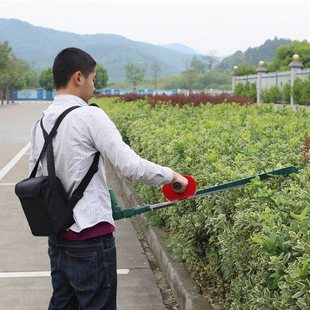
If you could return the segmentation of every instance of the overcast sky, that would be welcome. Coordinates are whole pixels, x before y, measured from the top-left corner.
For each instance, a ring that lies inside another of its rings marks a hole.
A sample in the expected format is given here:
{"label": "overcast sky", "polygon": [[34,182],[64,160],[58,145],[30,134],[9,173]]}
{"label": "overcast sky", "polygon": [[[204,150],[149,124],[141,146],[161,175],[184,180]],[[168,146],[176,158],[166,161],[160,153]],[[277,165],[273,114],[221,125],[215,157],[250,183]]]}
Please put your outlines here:
{"label": "overcast sky", "polygon": [[156,44],[181,43],[205,54],[215,49],[217,56],[229,55],[237,50],[246,50],[249,46],[254,47],[262,44],[267,39],[272,39],[276,37],[310,41],[310,0],[216,0],[170,0],[160,1],[146,0],[80,1],[47,1],[43,0],[31,1],[6,1],[0,0],[0,18],[14,18],[29,22],[34,25],[83,34],[109,33],[122,35],[130,39]]}

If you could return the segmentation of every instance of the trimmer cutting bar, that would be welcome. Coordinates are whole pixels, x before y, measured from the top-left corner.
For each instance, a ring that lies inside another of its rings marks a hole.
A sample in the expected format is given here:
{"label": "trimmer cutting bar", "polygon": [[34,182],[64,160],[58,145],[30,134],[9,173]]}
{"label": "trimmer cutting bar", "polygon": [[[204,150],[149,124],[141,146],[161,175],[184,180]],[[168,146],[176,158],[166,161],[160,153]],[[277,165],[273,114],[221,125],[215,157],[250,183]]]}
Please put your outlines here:
{"label": "trimmer cutting bar", "polygon": [[191,199],[198,198],[202,196],[224,191],[237,188],[242,187],[251,182],[252,179],[259,177],[260,180],[265,180],[269,178],[273,175],[287,175],[293,173],[298,173],[298,169],[293,166],[283,168],[260,174],[230,182],[204,189],[197,191],[195,195],[183,199],[151,205],[149,207],[153,210],[162,208],[174,205],[179,203],[185,200]]}
{"label": "trimmer cutting bar", "polygon": [[122,209],[119,205],[116,199],[114,192],[110,191],[112,205],[113,215],[114,220],[131,217],[142,213],[167,207],[172,206],[189,199],[199,198],[199,197],[236,188],[241,187],[251,182],[251,180],[258,177],[261,180],[265,180],[269,178],[274,175],[286,175],[299,172],[298,168],[291,166],[289,167],[283,168],[260,174],[230,182],[197,191],[196,194],[188,197],[177,200],[160,203],[155,204],[151,205],[139,205],[133,208],[127,209]]}

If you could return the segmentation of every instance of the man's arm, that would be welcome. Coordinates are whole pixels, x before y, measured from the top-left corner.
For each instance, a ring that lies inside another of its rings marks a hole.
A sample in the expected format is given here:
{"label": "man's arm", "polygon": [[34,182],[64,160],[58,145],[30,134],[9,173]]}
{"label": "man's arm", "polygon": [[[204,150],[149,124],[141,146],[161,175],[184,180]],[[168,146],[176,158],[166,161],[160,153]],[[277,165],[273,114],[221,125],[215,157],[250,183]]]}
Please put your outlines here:
{"label": "man's arm", "polygon": [[182,176],[171,169],[154,163],[143,158],[136,154],[127,144],[123,142],[121,135],[114,124],[102,110],[96,109],[95,111],[91,111],[91,117],[92,123],[88,127],[95,146],[112,164],[122,175],[134,180],[140,181],[146,184],[156,186],[173,182],[178,182],[185,188],[188,181]]}
{"label": "man's arm", "polygon": [[[31,144],[29,162],[29,175],[30,175],[37,162],[37,158],[39,155],[36,150],[37,150],[36,145],[36,130],[37,126],[39,123],[39,121],[37,121],[33,126],[31,130],[31,135],[30,142]],[[39,164],[36,176],[41,176],[42,174],[42,168],[41,164]]]}

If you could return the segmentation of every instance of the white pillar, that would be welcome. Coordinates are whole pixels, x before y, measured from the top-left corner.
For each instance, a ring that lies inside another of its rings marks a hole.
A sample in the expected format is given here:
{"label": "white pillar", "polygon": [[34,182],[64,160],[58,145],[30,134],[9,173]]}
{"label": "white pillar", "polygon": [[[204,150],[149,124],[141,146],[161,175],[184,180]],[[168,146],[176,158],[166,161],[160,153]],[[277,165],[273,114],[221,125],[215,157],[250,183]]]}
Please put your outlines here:
{"label": "white pillar", "polygon": [[261,103],[262,102],[261,100],[262,82],[262,78],[264,74],[268,71],[264,66],[264,61],[260,61],[259,64],[259,65],[256,70],[257,74],[257,82],[256,86],[257,90],[257,103]]}
{"label": "white pillar", "polygon": [[237,77],[239,76],[238,67],[239,66],[234,66],[232,74],[232,91],[233,93],[237,84]]}
{"label": "white pillar", "polygon": [[[293,59],[289,66],[291,69],[291,90],[293,89],[294,83],[296,79],[297,73],[299,71],[304,67],[302,63],[300,62],[299,55],[295,54],[294,56],[293,54]],[[294,99],[291,91],[290,102],[291,103],[289,104],[294,105]]]}

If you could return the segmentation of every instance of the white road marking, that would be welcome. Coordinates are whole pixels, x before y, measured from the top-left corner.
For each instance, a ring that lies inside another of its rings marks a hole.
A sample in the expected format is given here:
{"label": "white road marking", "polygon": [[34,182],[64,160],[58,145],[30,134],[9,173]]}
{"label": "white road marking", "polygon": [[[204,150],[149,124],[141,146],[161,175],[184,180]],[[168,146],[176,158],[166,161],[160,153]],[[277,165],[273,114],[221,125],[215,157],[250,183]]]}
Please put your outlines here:
{"label": "white road marking", "polygon": [[36,277],[49,277],[50,275],[50,271],[36,271],[32,272],[0,272],[0,278],[19,278]]}
{"label": "white road marking", "polygon": [[30,148],[30,143],[29,143],[23,147],[15,156],[5,167],[0,170],[0,180],[15,166],[22,157]]}
{"label": "white road marking", "polygon": [[129,274],[129,271],[131,270],[127,269],[118,269],[117,272],[117,274],[121,275],[125,275]]}
{"label": "white road marking", "polygon": [[0,186],[14,186],[17,184],[15,183],[0,183]]}
{"label": "white road marking", "polygon": [[[0,272],[0,278],[19,278],[38,277],[50,277],[50,271],[32,271],[30,272]],[[129,274],[130,269],[118,269],[117,272],[118,275],[125,275]]]}

